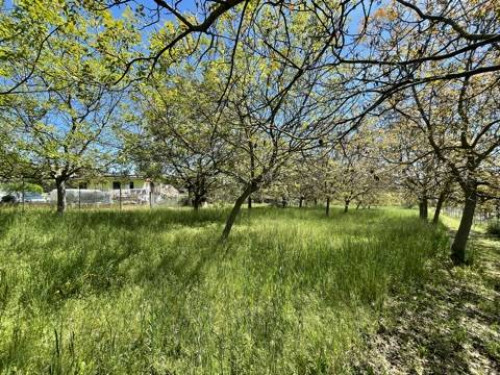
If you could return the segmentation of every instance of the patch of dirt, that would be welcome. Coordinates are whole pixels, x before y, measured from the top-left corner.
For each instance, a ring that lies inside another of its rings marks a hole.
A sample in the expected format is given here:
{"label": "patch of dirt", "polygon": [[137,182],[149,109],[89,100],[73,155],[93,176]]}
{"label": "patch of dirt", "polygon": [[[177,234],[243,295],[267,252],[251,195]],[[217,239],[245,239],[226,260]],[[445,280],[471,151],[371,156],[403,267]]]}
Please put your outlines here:
{"label": "patch of dirt", "polygon": [[378,324],[378,331],[368,339],[366,350],[353,356],[353,365],[357,374],[500,374],[500,242],[475,233],[471,241],[475,251],[474,265],[470,267],[452,267],[450,263],[435,272],[435,276],[420,289],[412,292],[412,295],[393,298],[386,302],[385,311]]}

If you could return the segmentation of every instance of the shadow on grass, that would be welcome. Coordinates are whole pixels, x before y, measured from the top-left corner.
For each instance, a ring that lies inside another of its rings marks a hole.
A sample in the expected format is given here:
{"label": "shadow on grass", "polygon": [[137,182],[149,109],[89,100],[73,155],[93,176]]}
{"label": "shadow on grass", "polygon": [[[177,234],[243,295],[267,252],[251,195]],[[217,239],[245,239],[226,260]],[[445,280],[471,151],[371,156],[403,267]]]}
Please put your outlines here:
{"label": "shadow on grass", "polygon": [[224,221],[227,210],[200,210],[198,213],[190,210],[185,210],[158,209],[151,211],[84,211],[80,212],[74,211],[67,212],[62,218],[55,214],[49,214],[50,220],[41,223],[41,229],[50,230],[54,224],[59,225],[61,221],[66,225],[74,225],[96,227],[109,227],[122,230],[135,231],[139,232],[146,229],[150,231],[158,232],[166,230],[173,226],[201,226],[216,222],[222,222]]}
{"label": "shadow on grass", "polygon": [[[192,284],[201,283],[204,276],[203,270],[217,257],[218,249],[213,244],[213,236],[203,233],[190,239],[171,233],[173,238],[164,239],[162,235],[150,230],[138,236],[134,231],[112,228],[109,233],[95,228],[105,229],[94,223],[88,226],[74,227],[63,235],[53,237],[41,245],[34,243],[30,247],[29,240],[24,246],[23,256],[36,268],[37,272],[30,272],[29,283],[23,294],[22,301],[39,301],[47,305],[51,309],[57,308],[68,299],[102,295],[110,292],[115,293],[126,287],[150,284],[156,285],[167,280],[174,283],[173,287],[187,288]],[[178,228],[170,232],[184,231]]]}
{"label": "shadow on grass", "polygon": [[357,368],[360,373],[404,373],[467,374],[471,373],[484,374],[500,374],[500,333],[498,329],[500,311],[499,292],[495,287],[500,285],[500,274],[497,269],[500,262],[500,242],[483,243],[486,236],[474,232],[475,240],[473,244],[478,254],[473,266],[461,267],[452,267],[449,259],[446,255],[435,268],[431,277],[418,289],[388,301],[386,312],[382,317],[376,337],[368,343],[368,348],[359,354],[360,360]]}

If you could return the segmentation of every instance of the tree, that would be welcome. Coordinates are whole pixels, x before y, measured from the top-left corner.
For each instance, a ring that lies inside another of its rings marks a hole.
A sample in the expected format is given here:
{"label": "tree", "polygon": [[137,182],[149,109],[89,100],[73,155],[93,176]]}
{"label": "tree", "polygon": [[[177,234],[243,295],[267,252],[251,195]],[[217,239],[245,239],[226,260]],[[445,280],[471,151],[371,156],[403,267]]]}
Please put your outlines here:
{"label": "tree", "polygon": [[340,143],[340,150],[337,151],[338,159],[338,165],[335,177],[335,181],[338,199],[342,201],[344,205],[344,213],[348,212],[351,203],[357,201],[361,204],[365,201],[370,201],[366,198],[371,198],[380,181],[382,167],[377,157],[377,151],[375,147],[376,141],[372,132],[367,131],[357,133]]}
{"label": "tree", "polygon": [[[452,259],[457,265],[467,262],[466,246],[473,220],[476,207],[480,197],[485,195],[484,187],[493,185],[489,166],[497,158],[500,145],[500,121],[496,96],[500,94],[497,82],[498,77],[493,76],[489,79],[474,77],[465,77],[451,84],[428,84],[416,89],[412,89],[404,99],[400,101],[397,107],[399,112],[403,114],[420,128],[436,156],[448,169],[461,188],[465,201],[461,222],[452,245]],[[465,64],[467,68],[474,68],[472,56]]]}
{"label": "tree", "polygon": [[428,220],[428,205],[431,200],[437,200],[436,208],[433,220],[434,224],[438,222],[441,209],[448,196],[453,179],[442,162],[433,153],[419,127],[396,111],[387,116],[387,128],[384,133],[384,140],[381,144],[385,161],[396,168],[398,173],[394,175],[395,183],[403,190],[410,201],[417,199],[419,207],[419,217],[424,220]]}
{"label": "tree", "polygon": [[230,157],[226,146],[220,137],[218,127],[214,122],[213,104],[218,98],[214,96],[213,86],[216,72],[208,64],[206,70],[200,73],[200,79],[190,77],[189,66],[185,72],[181,67],[176,69],[177,75],[156,75],[150,86],[142,85],[141,92],[136,99],[139,104],[139,113],[143,120],[139,130],[126,133],[128,149],[141,170],[148,174],[165,176],[177,184],[186,188],[191,196],[194,209],[198,210],[206,200],[211,189],[217,182],[224,164]]}
{"label": "tree", "polygon": [[[227,238],[241,206],[251,194],[256,192],[262,187],[271,184],[278,176],[282,168],[293,156],[305,151],[319,147],[319,139],[327,132],[326,127],[333,128],[332,124],[322,121],[322,113],[324,109],[313,92],[317,78],[316,73],[306,74],[289,70],[282,64],[259,60],[246,62],[243,73],[236,73],[240,78],[238,86],[234,86],[227,99],[225,125],[230,128],[223,136],[226,142],[232,147],[234,155],[242,155],[235,160],[242,160],[245,167],[233,168],[229,173],[243,185],[243,191],[236,201],[226,223],[222,238]],[[311,52],[305,56],[300,64],[307,64],[308,60],[313,60],[321,58],[321,53]]]}
{"label": "tree", "polygon": [[[7,115],[16,137],[16,147],[25,159],[29,160],[43,175],[54,180],[57,188],[57,211],[62,214],[66,207],[65,183],[72,177],[88,169],[98,168],[105,159],[105,155],[110,152],[108,141],[115,111],[123,95],[125,86],[120,87],[112,86],[116,79],[116,68],[108,55],[113,51],[119,53],[120,45],[130,43],[136,39],[136,34],[128,31],[126,23],[113,21],[110,14],[97,18],[83,12],[76,12],[62,5],[53,9],[55,15],[66,22],[59,26],[52,36],[50,44],[41,52],[31,74],[19,87],[26,93],[15,97]],[[109,31],[102,33],[97,31],[103,22],[122,34],[118,39]]]}
{"label": "tree", "polygon": [[306,160],[304,164],[305,169],[304,174],[304,179],[308,188],[308,194],[316,200],[325,201],[325,213],[328,217],[330,213],[330,205],[338,191],[338,185],[337,181],[340,164],[338,160],[338,154],[330,147],[318,149],[313,155],[303,155],[303,158]]}
{"label": "tree", "polygon": [[[321,146],[321,140],[345,117],[341,104],[348,103],[348,110],[352,111],[352,100],[339,96],[338,103],[330,102],[326,106],[323,100],[325,92],[343,93],[345,89],[343,76],[333,74],[324,80],[325,88],[317,87],[319,80],[324,78],[321,72],[315,72],[314,67],[323,65],[327,48],[320,48],[313,37],[319,21],[313,18],[294,13],[289,30],[274,30],[273,26],[281,15],[271,12],[260,14],[262,28],[254,29],[251,13],[244,13],[244,17],[237,19],[228,18],[226,24],[220,25],[219,34],[232,33],[236,27],[245,38],[237,41],[219,39],[214,54],[195,56],[185,64],[196,62],[200,66],[211,65],[218,73],[217,79],[212,79],[214,95],[218,100],[212,103],[210,125],[214,133],[214,137],[224,145],[231,156],[223,166],[223,173],[233,178],[242,185],[242,191],[235,203],[226,223],[222,238],[227,238],[243,203],[247,201],[251,194],[270,184],[278,177],[283,166],[296,155]],[[177,58],[184,57],[193,40],[186,36],[184,45],[177,44],[172,56],[161,57],[157,64],[173,72],[182,63]],[[168,25],[154,39],[158,41],[168,37],[172,26]],[[191,75],[205,75],[210,71],[201,69],[190,71]],[[344,16],[340,15],[327,21],[341,25]],[[210,44],[210,40],[199,40],[200,45]],[[306,47],[302,50],[294,48],[295,45]],[[272,60],[271,55],[282,56]]]}

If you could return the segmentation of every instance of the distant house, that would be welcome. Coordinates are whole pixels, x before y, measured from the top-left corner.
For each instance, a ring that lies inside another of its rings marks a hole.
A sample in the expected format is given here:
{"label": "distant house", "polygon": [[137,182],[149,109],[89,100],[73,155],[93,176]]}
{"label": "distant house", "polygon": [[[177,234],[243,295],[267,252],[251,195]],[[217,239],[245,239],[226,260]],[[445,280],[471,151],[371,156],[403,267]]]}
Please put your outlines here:
{"label": "distant house", "polygon": [[[68,203],[101,203],[105,204],[117,202],[136,204],[154,203],[171,204],[177,204],[180,194],[178,190],[171,185],[156,181],[137,175],[124,176],[122,175],[108,174],[94,177],[76,177],[71,180],[66,191]],[[58,198],[55,190],[50,193],[50,198],[53,202]]]}
{"label": "distant house", "polygon": [[180,194],[178,190],[171,185],[161,182],[153,181],[149,178],[138,175],[123,176],[116,174],[109,174],[88,178],[75,178],[72,184],[75,188],[108,191],[117,191],[122,190],[122,192],[130,190],[142,190],[148,193],[152,192],[156,194],[160,194],[170,198],[177,198]]}
{"label": "distant house", "polygon": [[108,174],[109,175],[104,175],[86,178],[87,177],[77,178],[73,179],[72,184],[75,188],[85,189],[109,190],[114,190],[139,189],[150,189],[150,184],[149,179],[135,175],[125,177],[120,175]]}

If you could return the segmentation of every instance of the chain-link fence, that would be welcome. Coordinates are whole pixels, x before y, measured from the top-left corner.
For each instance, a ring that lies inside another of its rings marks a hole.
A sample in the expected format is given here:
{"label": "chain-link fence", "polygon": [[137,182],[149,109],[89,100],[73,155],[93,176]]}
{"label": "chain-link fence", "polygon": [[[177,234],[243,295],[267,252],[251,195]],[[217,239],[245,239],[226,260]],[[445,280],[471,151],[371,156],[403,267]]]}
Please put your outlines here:
{"label": "chain-link fence", "polygon": [[[478,205],[475,212],[474,219],[474,225],[480,224],[486,222],[496,219],[498,220],[500,217],[500,213],[495,206],[487,205]],[[443,209],[443,213],[448,216],[459,219],[462,215],[463,207],[458,205],[456,206],[447,206]]]}

